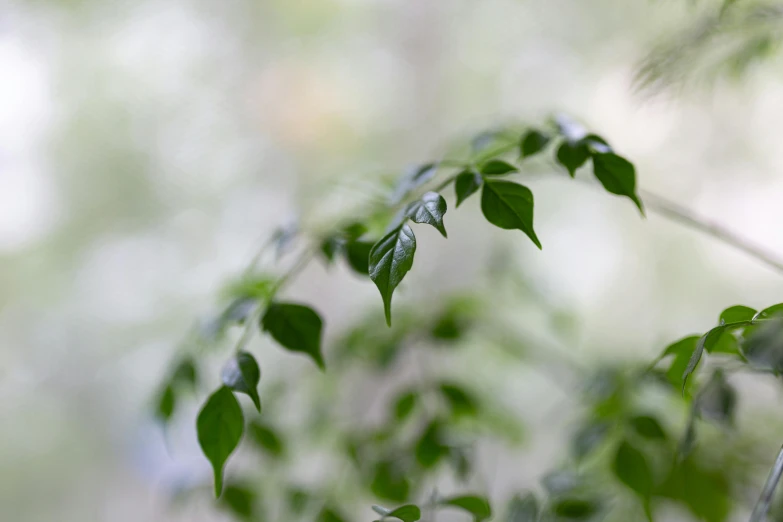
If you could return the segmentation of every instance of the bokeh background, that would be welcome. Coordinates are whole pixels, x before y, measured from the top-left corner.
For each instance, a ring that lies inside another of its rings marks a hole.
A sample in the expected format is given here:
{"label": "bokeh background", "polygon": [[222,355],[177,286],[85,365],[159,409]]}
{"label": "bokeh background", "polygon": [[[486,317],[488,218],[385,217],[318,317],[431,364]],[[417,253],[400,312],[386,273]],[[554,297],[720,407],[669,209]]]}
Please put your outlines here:
{"label": "bokeh background", "polygon": [[[692,21],[705,5],[684,1],[556,0],[273,0],[187,1],[2,0],[0,4],[0,519],[18,522],[225,520],[226,515],[202,503],[198,509],[171,508],[168,492],[185,477],[211,478],[208,463],[199,454],[193,427],[194,403],[169,441],[150,415],[150,401],[179,341],[194,319],[212,313],[221,284],[242,270],[264,236],[297,218],[312,224],[322,216],[343,213],[378,189],[379,180],[419,162],[440,158],[453,143],[507,122],[539,123],[555,111],[570,113],[607,138],[637,165],[640,186],[677,202],[782,256],[783,149],[778,143],[783,104],[783,78],[774,61],[750,70],[738,81],[720,81],[707,89],[643,92],[634,89],[635,68],[652,47]],[[557,175],[530,182],[537,199],[536,224],[544,249],[540,253],[519,234],[492,229],[480,216],[476,200],[447,215],[449,241],[422,229],[416,264],[395,302],[404,303],[458,289],[475,289],[488,263],[499,256],[568,320],[570,355],[585,361],[652,359],[670,340],[711,327],[721,309],[739,302],[760,308],[781,300],[783,278],[752,258],[654,214],[641,220],[631,204]],[[532,371],[498,377],[479,359],[474,367],[474,384],[504,395],[524,416],[529,437],[515,461],[487,450],[484,466],[496,473],[493,488],[502,493],[532,483],[559,450],[568,413],[551,382]],[[325,315],[330,339],[366,308],[381,306],[376,289],[339,267],[328,271],[314,264],[287,292],[315,304]],[[738,378],[741,415],[752,419],[740,429],[760,434],[759,451],[772,461],[781,440],[758,416],[780,416],[780,389],[760,378]],[[320,378],[307,363],[288,356],[272,356],[274,372],[302,380]],[[535,316],[518,319],[536,329]]]}

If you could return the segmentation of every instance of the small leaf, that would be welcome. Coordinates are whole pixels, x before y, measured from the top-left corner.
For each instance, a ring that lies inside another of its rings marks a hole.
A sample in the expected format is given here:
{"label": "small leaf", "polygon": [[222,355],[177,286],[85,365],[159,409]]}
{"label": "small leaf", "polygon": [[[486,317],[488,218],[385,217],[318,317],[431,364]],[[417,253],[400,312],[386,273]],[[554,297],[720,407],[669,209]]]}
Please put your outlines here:
{"label": "small leaf", "polygon": [[544,149],[550,140],[549,136],[537,130],[529,130],[523,137],[520,146],[521,157],[524,158],[534,155]]}
{"label": "small leaf", "polygon": [[228,387],[223,386],[211,395],[199,413],[197,420],[197,431],[199,444],[203,452],[212,465],[214,472],[214,485],[216,497],[220,497],[223,487],[223,468],[226,461],[239,444],[244,430],[244,419],[241,407],[234,395]]}
{"label": "small leaf", "polygon": [[402,421],[406,419],[414,409],[418,400],[418,393],[414,391],[409,391],[398,396],[394,407],[395,417],[397,421]]}
{"label": "small leaf", "polygon": [[667,439],[666,433],[656,418],[648,415],[640,415],[630,419],[629,423],[635,432],[646,439],[655,440],[663,440]]}
{"label": "small leaf", "polygon": [[756,314],[756,310],[742,305],[735,305],[724,310],[720,315],[719,320],[719,324],[725,324],[752,320]]}
{"label": "small leaf", "polygon": [[419,200],[410,204],[406,211],[407,216],[416,223],[422,223],[431,225],[437,229],[444,237],[448,237],[443,222],[443,217],[447,210],[447,204],[445,199],[439,194],[435,192],[426,192]]}
{"label": "small leaf", "polygon": [[451,383],[443,383],[439,385],[439,390],[448,403],[454,415],[476,415],[478,408],[475,399],[466,391],[458,385]]}
{"label": "small leaf", "polygon": [[392,511],[385,516],[390,517],[394,517],[405,522],[415,522],[421,519],[421,511],[419,507],[415,505],[406,505],[397,508]]}
{"label": "small leaf", "polygon": [[185,357],[177,365],[172,375],[171,381],[174,386],[187,386],[194,389],[198,382],[198,375],[195,363],[191,357]]}
{"label": "small leaf", "polygon": [[255,420],[248,428],[248,435],[251,441],[257,446],[274,458],[279,458],[285,455],[285,446],[283,441],[277,432],[270,426]]}
{"label": "small leaf", "polygon": [[273,302],[269,306],[261,320],[261,329],[267,332],[282,346],[291,351],[304,353],[310,356],[321,369],[325,369],[325,365],[321,350],[321,336],[323,323],[321,317],[311,308],[303,305],[288,303]]}
{"label": "small leaf", "polygon": [[587,147],[584,143],[580,142],[573,143],[568,141],[564,141],[557,150],[556,156],[558,163],[565,167],[573,179],[577,169],[584,165],[589,156],[589,151]]}
{"label": "small leaf", "polygon": [[426,428],[416,444],[415,450],[415,454],[417,461],[422,468],[428,469],[434,467],[445,456],[449,453],[449,447],[442,442],[442,425],[437,421],[432,421]]}
{"label": "small leaf", "polygon": [[683,395],[688,378],[696,368],[703,354],[704,350],[710,352],[720,339],[726,330],[742,326],[750,325],[752,321],[739,321],[741,322],[729,323],[714,328],[709,331],[700,338],[694,350],[683,375]]}
{"label": "small leaf", "polygon": [[479,522],[491,518],[492,514],[489,502],[485,497],[469,495],[457,496],[444,499],[439,502],[440,505],[457,507],[471,514],[474,518],[475,522]]}
{"label": "small leaf", "polygon": [[325,260],[327,265],[329,265],[333,262],[335,257],[342,247],[342,239],[338,236],[332,236],[322,240],[319,250]]}
{"label": "small leaf", "polygon": [[701,390],[696,399],[696,406],[700,414],[704,417],[728,425],[732,424],[737,400],[736,392],[727,380],[722,369],[716,369],[708,383]]}
{"label": "small leaf", "polygon": [[625,440],[619,446],[615,456],[612,468],[617,479],[638,494],[642,499],[646,500],[650,497],[653,487],[653,479],[652,472],[645,456],[637,449]]}
{"label": "small leaf", "polygon": [[393,292],[407,273],[412,268],[416,245],[416,240],[412,230],[408,225],[402,225],[389,233],[377,242],[373,247],[370,253],[370,276],[380,291],[383,301],[387,325],[391,326],[391,304]]}
{"label": "small leaf", "polygon": [[574,521],[581,520],[591,520],[600,509],[600,505],[596,502],[592,500],[577,498],[565,498],[556,501],[552,507],[552,512],[557,516],[559,520],[565,519]]}
{"label": "small leaf", "polygon": [[236,356],[229,360],[224,367],[222,373],[222,382],[232,390],[249,395],[260,414],[261,408],[261,404],[257,389],[261,374],[260,369],[254,357],[250,354],[246,352],[239,352]]}
{"label": "small leaf", "polygon": [[402,502],[408,499],[411,485],[409,481],[394,461],[381,461],[376,464],[373,470],[373,475],[370,487],[373,494],[379,498],[393,502]]}
{"label": "small leaf", "polygon": [[534,204],[532,192],[526,187],[512,182],[504,181],[485,180],[482,196],[481,207],[485,218],[491,223],[503,229],[518,229],[525,233],[534,243],[541,250],[541,245],[533,229],[533,214]]}
{"label": "small leaf", "polygon": [[324,507],[320,512],[316,519],[316,522],[347,522],[347,519],[340,513],[336,510],[330,507]]}
{"label": "small leaf", "polygon": [[641,201],[636,194],[636,176],[635,169],[632,163],[621,157],[612,153],[594,153],[592,156],[595,176],[607,191],[614,194],[628,197],[634,202],[643,215],[644,211]]}
{"label": "small leaf", "polygon": [[157,418],[166,423],[171,419],[176,407],[176,394],[171,384],[169,384],[163,388],[158,398],[156,413]]}
{"label": "small leaf", "polygon": [[374,243],[367,241],[356,240],[354,241],[349,241],[345,247],[345,255],[349,265],[355,272],[361,275],[369,275],[369,254],[374,244]]}
{"label": "small leaf", "polygon": [[481,174],[487,176],[503,175],[518,171],[518,168],[502,160],[495,160],[497,159],[486,162],[481,168]]}
{"label": "small leaf", "polygon": [[223,506],[240,520],[247,521],[251,521],[256,519],[256,510],[255,506],[257,495],[251,488],[243,485],[231,484],[225,486],[220,503]]}
{"label": "small leaf", "polygon": [[673,360],[665,374],[668,381],[678,390],[684,389],[683,376],[691,357],[694,352],[701,336],[689,336],[673,343],[666,348],[660,358],[663,359],[671,355],[674,356]]}
{"label": "small leaf", "polygon": [[523,498],[516,496],[512,499],[509,510],[509,515],[506,522],[538,522],[539,518],[539,508],[537,499],[531,492]]}
{"label": "small leaf", "polygon": [[456,207],[457,207],[480,188],[483,180],[480,174],[471,170],[465,170],[456,177],[455,181]]}

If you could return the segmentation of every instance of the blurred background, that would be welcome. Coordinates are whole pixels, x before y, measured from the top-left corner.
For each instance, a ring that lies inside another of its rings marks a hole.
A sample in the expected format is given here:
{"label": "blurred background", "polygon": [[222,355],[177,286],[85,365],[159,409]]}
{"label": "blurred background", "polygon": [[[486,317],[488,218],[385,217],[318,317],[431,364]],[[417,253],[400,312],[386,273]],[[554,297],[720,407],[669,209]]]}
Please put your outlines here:
{"label": "blurred background", "polygon": [[[171,506],[170,497],[184,483],[209,482],[212,474],[195,441],[194,418],[205,392],[179,413],[175,425],[163,431],[150,413],[156,390],[182,337],[194,321],[214,313],[223,283],[241,272],[265,236],[297,219],[306,229],[358,207],[411,165],[437,159],[483,130],[510,123],[539,124],[555,111],[570,113],[607,139],[637,166],[640,187],[673,200],[782,256],[783,149],[778,143],[783,104],[783,77],[774,59],[746,70],[739,81],[720,79],[709,86],[640,92],[633,83],[639,65],[652,49],[695,22],[715,2],[598,0],[579,2],[564,0],[272,0],[188,1],[0,0],[0,519],[17,522],[231,520],[207,498],[188,507]],[[756,260],[653,213],[643,220],[631,204],[556,174],[529,182],[536,195],[536,228],[544,247],[539,253],[521,234],[494,229],[481,218],[476,197],[446,216],[449,240],[419,226],[416,263],[395,299],[395,307],[435,301],[454,292],[488,292],[487,271],[519,274],[529,290],[508,314],[510,323],[556,339],[569,356],[586,364],[651,361],[670,341],[713,326],[721,309],[740,302],[760,309],[781,300],[783,278]],[[536,367],[510,368],[478,352],[452,369],[469,374],[472,387],[502,400],[525,420],[525,442],[512,456],[492,444],[483,449],[480,466],[495,476],[485,486],[500,499],[516,488],[531,488],[561,451],[572,400]],[[328,269],[316,262],[285,291],[288,296],[312,303],[325,317],[327,341],[334,343],[366,310],[382,308],[376,288],[340,265]],[[772,380],[738,376],[740,427],[723,438],[753,435],[762,463],[771,464],[780,444],[781,391]],[[264,375],[308,385],[325,378],[308,362],[257,342]],[[355,377],[351,394],[374,393],[374,379]],[[359,422],[367,404],[347,409],[346,422]],[[218,383],[218,373],[205,371],[206,390]],[[757,486],[769,469],[762,466],[750,473]],[[361,502],[354,518],[369,520],[372,515]],[[551,314],[542,321],[542,298]]]}

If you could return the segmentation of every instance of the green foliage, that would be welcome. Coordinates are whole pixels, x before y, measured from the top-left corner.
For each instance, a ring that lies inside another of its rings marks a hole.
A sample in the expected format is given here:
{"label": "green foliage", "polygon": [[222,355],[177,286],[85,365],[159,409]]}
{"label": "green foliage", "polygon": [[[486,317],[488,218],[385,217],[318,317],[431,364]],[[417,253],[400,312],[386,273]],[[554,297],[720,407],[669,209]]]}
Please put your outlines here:
{"label": "green foliage", "polygon": [[518,168],[506,161],[494,159],[487,162],[481,167],[480,172],[482,176],[497,176],[509,174],[518,171]]}
{"label": "green foliage", "polygon": [[373,506],[373,510],[382,516],[381,521],[391,518],[395,518],[405,522],[415,522],[421,519],[421,511],[419,507],[415,505],[409,504],[397,508],[393,510],[388,510],[379,506]]}
{"label": "green foliage", "polygon": [[525,233],[540,250],[541,245],[533,229],[533,194],[528,188],[512,182],[489,180],[485,180],[482,192],[481,209],[486,219],[491,223],[503,229],[518,229]]}
{"label": "green foliage", "polygon": [[391,327],[391,302],[393,293],[404,277],[411,270],[416,247],[416,239],[409,225],[402,225],[390,232],[375,244],[370,253],[369,263],[370,277],[378,288],[382,296],[387,324]]}
{"label": "green foliage", "polygon": [[261,372],[257,362],[253,356],[246,352],[239,352],[227,362],[223,369],[222,376],[223,384],[229,388],[235,391],[246,394],[250,397],[259,413],[261,412],[261,405],[258,393],[258,385],[261,376]]}
{"label": "green foliage", "polygon": [[458,496],[450,497],[440,500],[439,503],[442,506],[456,507],[472,515],[475,522],[480,522],[488,519],[492,517],[492,512],[488,500],[482,496],[474,495]]}
{"label": "green foliage", "polygon": [[267,332],[283,347],[290,351],[304,353],[310,356],[321,369],[325,370],[325,363],[321,352],[322,320],[318,313],[306,306],[298,304],[273,302],[269,305],[261,321],[261,328]]}
{"label": "green foliage", "polygon": [[636,493],[642,500],[645,506],[645,510],[649,510],[649,503],[653,491],[654,481],[652,471],[646,457],[642,452],[627,441],[622,441],[617,450],[613,463],[612,469],[617,479]]}
{"label": "green foliage", "polygon": [[567,170],[572,178],[575,177],[577,169],[584,165],[589,157],[589,151],[585,143],[580,141],[575,143],[566,140],[562,142],[557,151],[556,159]]}
{"label": "green foliage", "polygon": [[216,497],[220,497],[223,487],[223,469],[227,460],[240,443],[244,429],[244,417],[240,405],[229,388],[224,386],[212,394],[201,410],[197,419],[197,428],[198,440],[203,452],[212,465],[214,472],[214,488]]}
{"label": "green foliage", "polygon": [[473,170],[465,170],[456,177],[455,182],[456,205],[457,207],[469,197],[480,189],[483,181],[483,179],[479,173]]}
{"label": "green foliage", "polygon": [[439,194],[435,192],[427,192],[418,200],[410,204],[406,210],[406,216],[416,223],[422,223],[429,224],[436,228],[444,237],[448,237],[443,222],[443,217],[447,209],[447,205],[445,199]]}
{"label": "green foliage", "polygon": [[537,154],[543,150],[551,140],[550,136],[537,130],[533,129],[523,135],[520,145],[520,157],[525,158]]}
{"label": "green foliage", "polygon": [[627,197],[633,201],[642,213],[644,213],[643,207],[641,201],[636,193],[636,176],[634,166],[627,160],[611,152],[604,153],[593,153],[592,157],[594,169],[594,174],[608,192]]}

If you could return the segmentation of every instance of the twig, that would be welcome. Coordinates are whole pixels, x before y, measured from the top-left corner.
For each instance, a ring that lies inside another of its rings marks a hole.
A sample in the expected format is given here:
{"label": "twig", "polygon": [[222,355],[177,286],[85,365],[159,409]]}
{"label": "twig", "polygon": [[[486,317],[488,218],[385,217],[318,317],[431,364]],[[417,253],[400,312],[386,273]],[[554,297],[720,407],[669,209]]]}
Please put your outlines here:
{"label": "twig", "polygon": [[773,497],[774,492],[783,472],[783,446],[778,454],[777,458],[762,491],[761,495],[752,512],[749,522],[765,522]]}

